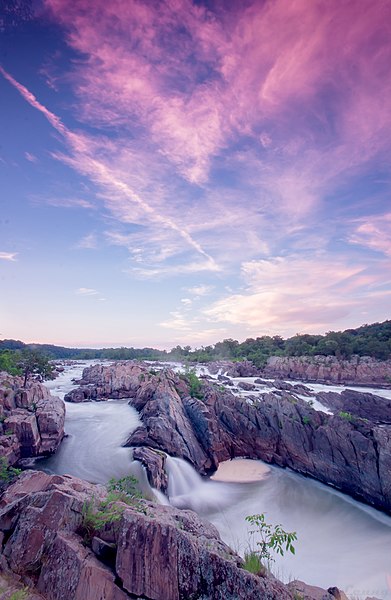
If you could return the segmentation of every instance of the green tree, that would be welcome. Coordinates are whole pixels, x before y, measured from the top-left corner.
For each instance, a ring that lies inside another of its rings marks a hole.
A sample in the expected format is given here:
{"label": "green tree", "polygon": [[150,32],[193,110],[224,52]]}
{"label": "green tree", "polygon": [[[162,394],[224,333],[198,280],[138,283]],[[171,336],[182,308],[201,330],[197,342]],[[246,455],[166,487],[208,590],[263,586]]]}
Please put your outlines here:
{"label": "green tree", "polygon": [[21,371],[17,365],[17,360],[20,353],[10,350],[0,351],[0,371],[5,371],[13,375],[20,375]]}
{"label": "green tree", "polygon": [[33,375],[37,375],[43,380],[50,379],[53,373],[53,367],[46,356],[37,350],[25,349],[21,351],[17,366],[22,370],[24,378],[23,388],[26,386],[29,376]]}

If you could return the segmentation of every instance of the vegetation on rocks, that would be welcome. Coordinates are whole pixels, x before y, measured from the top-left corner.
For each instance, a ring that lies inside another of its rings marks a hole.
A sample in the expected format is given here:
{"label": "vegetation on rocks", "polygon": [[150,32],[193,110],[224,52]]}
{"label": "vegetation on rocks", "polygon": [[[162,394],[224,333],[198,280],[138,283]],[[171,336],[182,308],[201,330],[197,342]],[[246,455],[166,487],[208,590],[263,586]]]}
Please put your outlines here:
{"label": "vegetation on rocks", "polygon": [[2,456],[0,459],[0,488],[9,485],[21,472],[21,470],[13,467],[9,465],[6,457]]}
{"label": "vegetation on rocks", "polygon": [[83,521],[80,530],[84,537],[85,542],[89,544],[95,534],[106,525],[119,521],[124,511],[124,507],[117,503],[121,502],[128,505],[144,513],[146,512],[145,508],[140,501],[143,497],[138,487],[138,480],[132,476],[127,476],[120,479],[116,479],[112,478],[107,485],[108,493],[104,500],[99,501],[94,497],[83,505]]}

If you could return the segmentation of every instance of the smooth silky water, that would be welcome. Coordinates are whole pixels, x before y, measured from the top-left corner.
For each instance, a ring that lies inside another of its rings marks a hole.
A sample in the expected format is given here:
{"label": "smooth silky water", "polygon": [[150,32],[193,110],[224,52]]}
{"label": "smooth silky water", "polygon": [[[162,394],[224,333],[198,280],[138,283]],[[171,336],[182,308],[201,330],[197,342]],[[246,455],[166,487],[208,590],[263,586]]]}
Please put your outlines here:
{"label": "smooth silky water", "polygon": [[[169,457],[167,463],[169,478],[169,502],[176,507],[193,509],[216,526],[223,540],[242,555],[257,541],[251,536],[245,519],[247,515],[265,513],[267,521],[274,524],[280,523],[286,531],[297,531],[296,554],[277,558],[271,570],[282,580],[301,579],[310,584],[327,587],[335,585],[344,590],[351,599],[363,599],[367,596],[374,596],[383,600],[391,600],[391,518],[328,487],[287,470],[271,467],[270,472],[262,481],[250,483],[223,483],[200,477],[190,465],[180,459]],[[131,461],[131,449],[121,447],[127,437],[140,423],[138,413],[127,404],[127,399],[102,402],[75,404],[67,403],[66,431],[68,435],[54,457],[37,461],[36,466],[49,472],[74,475],[93,482],[105,483],[112,477],[120,477],[133,472],[144,480],[145,476],[139,464]],[[47,384],[52,393],[61,397],[74,386],[71,379],[80,377],[83,366],[77,365],[69,368],[54,381]],[[161,501],[166,502],[166,498],[158,494]]]}

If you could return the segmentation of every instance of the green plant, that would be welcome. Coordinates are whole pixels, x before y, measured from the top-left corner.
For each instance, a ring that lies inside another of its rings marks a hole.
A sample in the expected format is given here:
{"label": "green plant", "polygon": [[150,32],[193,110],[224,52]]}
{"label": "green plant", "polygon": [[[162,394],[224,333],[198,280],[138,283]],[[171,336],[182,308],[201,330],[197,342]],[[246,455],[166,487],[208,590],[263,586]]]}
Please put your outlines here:
{"label": "green plant", "polygon": [[85,542],[90,543],[93,536],[106,525],[113,523],[119,520],[123,514],[124,508],[112,502],[105,501],[97,502],[94,497],[91,500],[83,504],[81,531],[84,535]]}
{"label": "green plant", "polygon": [[14,478],[18,476],[21,472],[21,470],[10,466],[6,457],[0,457],[0,483],[3,483],[7,484],[11,483]]}
{"label": "green plant", "polygon": [[141,492],[138,487],[138,480],[130,475],[119,479],[112,478],[107,485],[108,492],[114,495],[117,500],[125,501],[131,499],[139,499],[143,497]]}
{"label": "green plant", "polygon": [[183,375],[183,378],[187,383],[189,387],[189,393],[191,397],[199,399],[203,399],[203,395],[201,391],[202,387],[202,383],[196,374],[195,370],[187,367]]}
{"label": "green plant", "polygon": [[311,424],[311,420],[308,416],[304,415],[302,418],[302,420],[303,424],[308,425],[306,424]]}
{"label": "green plant", "polygon": [[295,555],[295,550],[293,543],[297,538],[296,532],[286,532],[280,524],[276,525],[269,524],[265,520],[265,516],[263,513],[245,517],[247,521],[255,528],[250,531],[251,534],[258,534],[260,539],[255,544],[260,548],[255,551],[261,560],[273,561],[275,560],[272,554],[274,552],[282,556],[288,551]]}
{"label": "green plant", "polygon": [[8,600],[27,600],[28,596],[28,589],[26,586],[25,588],[18,590],[12,593],[11,596],[9,596]]}
{"label": "green plant", "polygon": [[350,412],[340,411],[338,414],[339,417],[344,419],[350,422],[352,422],[354,421],[354,417]]}
{"label": "green plant", "polygon": [[265,572],[265,568],[262,564],[259,556],[257,552],[252,551],[252,552],[245,553],[243,567],[246,570],[256,575],[263,575]]}

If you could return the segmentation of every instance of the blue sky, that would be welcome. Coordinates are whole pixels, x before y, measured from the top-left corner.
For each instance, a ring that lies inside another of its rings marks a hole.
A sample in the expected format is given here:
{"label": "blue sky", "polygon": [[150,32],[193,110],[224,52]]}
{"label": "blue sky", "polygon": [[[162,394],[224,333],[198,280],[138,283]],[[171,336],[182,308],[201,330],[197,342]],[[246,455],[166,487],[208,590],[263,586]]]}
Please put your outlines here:
{"label": "blue sky", "polygon": [[162,3],[135,1],[43,0],[32,5],[32,18],[1,19],[0,46],[0,337],[78,346],[127,345],[169,348],[177,344],[202,346],[229,337],[240,339],[267,334],[323,333],[390,318],[391,268],[391,210],[390,206],[391,84],[391,5],[384,2],[319,1],[222,3],[173,0]]}

